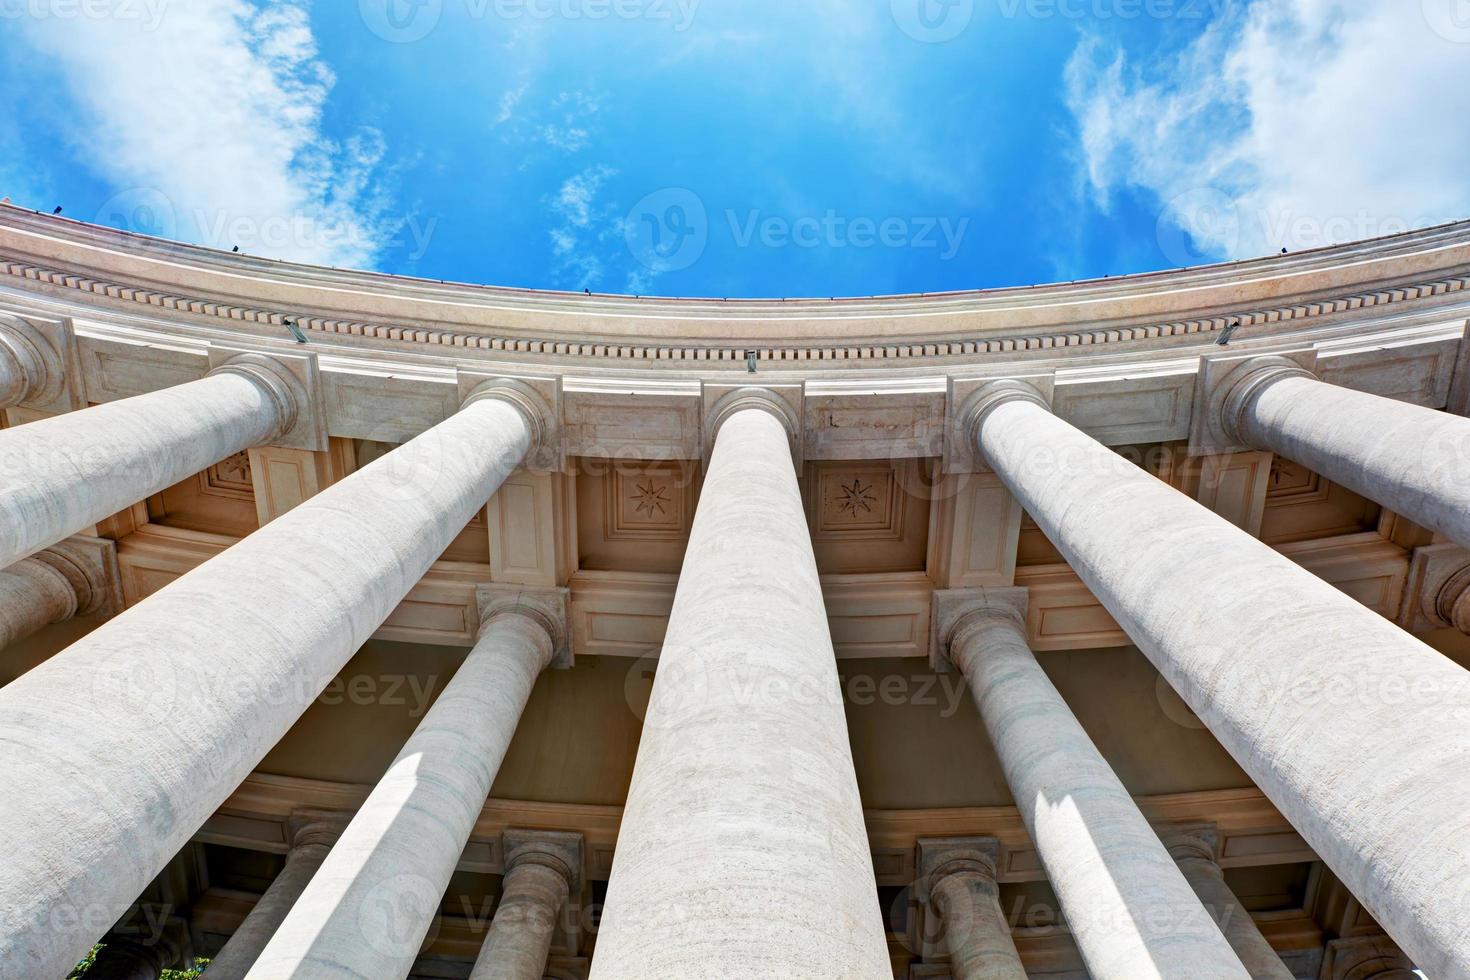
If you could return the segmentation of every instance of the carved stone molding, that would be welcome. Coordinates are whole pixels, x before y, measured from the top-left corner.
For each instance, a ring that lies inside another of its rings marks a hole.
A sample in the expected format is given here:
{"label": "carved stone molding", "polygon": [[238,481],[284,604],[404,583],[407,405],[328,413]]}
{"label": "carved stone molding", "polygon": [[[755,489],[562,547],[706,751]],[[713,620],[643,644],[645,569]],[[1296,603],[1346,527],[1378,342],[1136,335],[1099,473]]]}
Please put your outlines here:
{"label": "carved stone molding", "polygon": [[1176,862],[1192,861],[1207,865],[1218,873],[1221,840],[1218,829],[1213,823],[1183,823],[1157,826],[1156,829],[1165,848]]}
{"label": "carved stone molding", "polygon": [[263,351],[218,344],[210,348],[208,358],[210,373],[238,373],[255,380],[268,390],[277,403],[282,421],[278,433],[268,444],[275,446],[319,452],[328,449],[327,420],[322,401],[320,376],[316,355],[273,350]]}
{"label": "carved stone molding", "polygon": [[552,868],[566,880],[571,896],[577,896],[581,891],[584,879],[584,839],[581,833],[509,828],[502,834],[504,870],[507,874],[519,864],[526,863],[540,864]]}
{"label": "carved stone molding", "polygon": [[965,837],[961,838],[920,838],[917,842],[915,896],[920,903],[930,903],[934,888],[942,878],[958,874],[976,876],[995,884],[997,880],[997,866],[1001,852],[1001,841],[992,837]]}
{"label": "carved stone molding", "polygon": [[569,616],[569,604],[570,590],[566,588],[537,588],[515,585],[479,584],[475,590],[482,628],[498,615],[516,614],[529,617],[544,627],[551,638],[554,651],[551,667],[555,669],[569,669],[574,662]]}
{"label": "carved stone molding", "polygon": [[1285,373],[1313,374],[1317,365],[1317,351],[1313,349],[1292,350],[1207,354],[1202,359],[1196,387],[1189,441],[1189,453],[1193,456],[1245,452],[1257,448],[1244,443],[1237,434],[1233,418],[1244,397],[1257,386]]}
{"label": "carved stone molding", "polygon": [[75,335],[69,322],[0,311],[0,380],[4,387],[0,392],[0,407],[24,407],[53,414],[63,413],[82,407],[81,374]]}
{"label": "carved stone molding", "polygon": [[97,615],[111,618],[124,610],[125,604],[116,544],[110,540],[77,535],[64,540],[32,556],[33,560],[41,561],[65,577],[77,594],[77,616]]}

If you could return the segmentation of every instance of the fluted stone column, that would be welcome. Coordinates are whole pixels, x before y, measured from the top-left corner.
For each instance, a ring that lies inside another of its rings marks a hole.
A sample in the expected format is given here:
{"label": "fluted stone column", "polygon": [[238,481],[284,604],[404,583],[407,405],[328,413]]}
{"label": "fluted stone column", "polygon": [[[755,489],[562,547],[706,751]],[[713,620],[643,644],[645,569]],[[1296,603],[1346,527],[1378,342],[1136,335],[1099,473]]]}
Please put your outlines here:
{"label": "fluted stone column", "polygon": [[705,431],[716,435],[655,679],[619,837],[591,975],[596,980],[631,978],[838,977],[850,980],[888,980],[891,970],[822,594],[788,438],[795,421],[774,399],[739,391],[718,404]]}
{"label": "fluted stone column", "polygon": [[[63,976],[254,767],[403,598],[515,467],[549,423],[527,388],[506,382],[481,386],[458,413],[252,534],[0,690],[0,832],[8,842],[8,858],[0,864],[0,961],[22,976]],[[230,375],[221,382],[252,384]]]}
{"label": "fluted stone column", "polygon": [[1470,974],[1470,674],[1359,603],[1051,414],[1041,393],[1021,382],[992,382],[962,408],[980,452],[1104,606],[1257,784],[1380,923],[1431,977]]}
{"label": "fluted stone column", "polygon": [[965,675],[1014,797],[1089,972],[1097,980],[1246,978],[1239,960],[1125,788],[1093,744],[1028,647],[1024,628],[1025,589],[937,593],[934,608],[938,654],[947,656]]}
{"label": "fluted stone column", "polygon": [[1213,825],[1189,825],[1161,828],[1161,839],[1207,910],[1217,923],[1253,980],[1293,980],[1294,976],[1262,934],[1248,911],[1225,882],[1223,871],[1218,863],[1219,836]]}
{"label": "fluted stone column", "polygon": [[491,590],[478,641],[355,817],[249,972],[254,980],[340,976],[370,978],[408,975],[491,788],[536,679],[565,645],[565,593],[559,589],[541,593],[512,588]]}
{"label": "fluted stone column", "polygon": [[0,650],[29,636],[48,625],[114,608],[120,604],[114,594],[117,582],[115,548],[113,542],[92,538],[73,538],[36,553],[0,571]]}
{"label": "fluted stone column", "polygon": [[504,833],[505,871],[501,895],[488,933],[470,975],[470,980],[540,980],[544,975],[557,921],[570,896],[581,891],[582,835],[511,830]]}
{"label": "fluted stone column", "polygon": [[344,820],[315,819],[302,822],[293,828],[290,848],[284,866],[221,950],[210,962],[205,974],[211,980],[242,980],[246,975],[318,870],[343,829]]}
{"label": "fluted stone column", "polygon": [[0,566],[8,566],[242,450],[265,443],[290,429],[304,407],[305,392],[290,374],[266,357],[244,354],[196,381],[0,431]]}
{"label": "fluted stone column", "polygon": [[1223,428],[1229,435],[1255,448],[1273,451],[1470,548],[1470,419],[1323,382],[1301,366],[1283,357],[1265,356],[1238,370],[1223,401]]}
{"label": "fluted stone column", "polygon": [[995,868],[1001,848],[994,838],[919,839],[917,898],[935,912],[941,924],[953,980],[1026,980],[1027,975],[1014,943],[1004,911],[1001,906]]}

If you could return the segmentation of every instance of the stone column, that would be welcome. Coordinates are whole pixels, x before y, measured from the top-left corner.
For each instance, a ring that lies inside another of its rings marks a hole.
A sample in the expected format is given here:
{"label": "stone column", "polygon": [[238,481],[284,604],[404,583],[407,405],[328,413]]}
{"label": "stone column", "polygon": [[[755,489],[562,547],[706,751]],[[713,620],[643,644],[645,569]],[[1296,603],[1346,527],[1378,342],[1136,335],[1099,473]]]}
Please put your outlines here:
{"label": "stone column", "polygon": [[1267,356],[1251,361],[1231,375],[1220,403],[1225,434],[1255,448],[1273,451],[1466,546],[1470,546],[1470,419],[1322,382],[1303,367],[1286,358]]}
{"label": "stone column", "polygon": [[8,566],[246,448],[266,443],[292,428],[298,413],[306,410],[304,390],[289,372],[264,356],[241,355],[200,380],[0,431],[0,566]]}
{"label": "stone column", "polygon": [[764,393],[745,390],[722,399],[706,425],[714,444],[656,674],[619,837],[590,977],[599,980],[633,977],[726,978],[735,976],[840,977],[849,980],[885,980],[892,976],[826,613],[790,447],[795,415]]}
{"label": "stone column", "polygon": [[370,977],[406,976],[410,971],[485,802],[537,677],[566,646],[566,596],[564,590],[531,591],[512,587],[486,587],[480,639],[352,821],[247,976],[260,980],[337,976]]}
{"label": "stone column", "polygon": [[1024,625],[1025,589],[937,593],[934,602],[936,654],[948,657],[965,675],[1014,797],[1089,972],[1097,980],[1246,978],[1242,965],[1141,812],[1071,712],[1027,645]]}
{"label": "stone column", "polygon": [[581,886],[582,835],[508,830],[504,835],[505,871],[500,899],[488,934],[470,974],[470,980],[542,980],[559,915],[571,896],[579,894]]}
{"label": "stone column", "polygon": [[953,980],[1025,980],[1027,976],[1014,943],[1004,911],[1000,904],[995,870],[1001,847],[995,838],[919,839],[916,898],[933,910],[942,926],[944,941],[949,956]]}
{"label": "stone column", "polygon": [[159,980],[163,969],[171,960],[165,958],[166,951],[156,944],[151,945],[132,939],[116,939],[108,938],[92,964],[84,975],[86,980]]}
{"label": "stone column", "polygon": [[1388,937],[1380,935],[1333,940],[1327,944],[1319,980],[1420,980],[1420,974],[1416,972],[1414,965]]}
{"label": "stone column", "polygon": [[286,917],[320,867],[343,828],[344,819],[319,818],[293,822],[291,843],[284,866],[219,953],[211,960],[205,974],[210,980],[242,980]]}
{"label": "stone column", "polygon": [[1186,878],[1237,954],[1253,980],[1293,980],[1294,975],[1262,934],[1249,913],[1225,882],[1223,871],[1218,863],[1219,836],[1213,825],[1191,825],[1161,828],[1161,839]]}
{"label": "stone column", "polygon": [[1051,414],[1037,389],[1019,382],[993,382],[979,389],[962,411],[981,453],[1109,612],[1302,836],[1430,977],[1470,975],[1470,784],[1470,673],[1343,593]]}
{"label": "stone column", "polygon": [[29,636],[45,626],[72,618],[120,608],[115,545],[103,539],[76,537],[52,546],[0,571],[0,650]]}
{"label": "stone column", "polygon": [[0,829],[11,845],[0,867],[0,960],[20,976],[63,976],[265,755],[418,581],[549,426],[549,417],[525,387],[509,381],[482,385],[457,414],[314,497],[172,583],[0,690]]}

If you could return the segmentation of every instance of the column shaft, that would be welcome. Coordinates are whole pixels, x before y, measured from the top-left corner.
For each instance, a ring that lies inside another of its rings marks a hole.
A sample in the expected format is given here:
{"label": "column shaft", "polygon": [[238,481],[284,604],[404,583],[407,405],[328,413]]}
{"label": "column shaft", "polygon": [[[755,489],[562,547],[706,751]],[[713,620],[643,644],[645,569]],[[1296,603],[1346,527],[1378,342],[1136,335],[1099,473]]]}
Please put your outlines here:
{"label": "column shaft", "polygon": [[1470,674],[1329,585],[1067,424],[1011,383],[993,389],[978,415],[977,447],[1098,599],[1306,840],[1431,977],[1470,974]]}
{"label": "column shaft", "polygon": [[1249,913],[1225,882],[1221,870],[1213,861],[1192,858],[1179,861],[1181,871],[1204,905],[1218,924],[1253,980],[1293,980],[1294,976],[1262,934]]}
{"label": "column shaft", "polygon": [[510,612],[486,622],[478,642],[363,805],[249,973],[259,980],[345,976],[366,978],[407,976],[438,911],[440,901],[478,818],[537,677],[553,658],[553,641],[545,625],[524,615]]}
{"label": "column shaft", "polygon": [[0,566],[7,566],[37,550],[69,536],[240,451],[267,441],[287,424],[286,410],[267,384],[256,378],[226,371],[193,382],[0,431]]}
{"label": "column shaft", "polygon": [[75,590],[66,576],[37,557],[33,556],[0,571],[0,649],[29,636],[45,626],[71,618],[78,610],[78,598]]}
{"label": "column shaft", "polygon": [[1027,975],[1014,944],[1004,912],[1001,907],[995,882],[973,874],[953,874],[943,878],[933,886],[932,901],[942,920],[953,980],[1026,980]]}
{"label": "column shaft", "polygon": [[876,980],[892,976],[823,598],[786,432],[780,420],[762,409],[741,409],[719,426],[657,671],[621,828],[591,976],[597,980],[639,977],[717,978],[766,976]]}
{"label": "column shaft", "polygon": [[294,847],[290,850],[285,865],[216,957],[211,960],[205,974],[209,980],[243,980],[321,865],[331,848],[326,842],[314,842]]}
{"label": "column shaft", "polygon": [[506,401],[482,395],[443,423],[323,492],[162,589],[0,691],[0,828],[10,842],[10,858],[0,865],[0,961],[24,976],[62,976],[237,786],[411,589],[523,457],[532,439],[532,416]]}
{"label": "column shaft", "polygon": [[1262,449],[1271,450],[1465,545],[1470,544],[1470,419],[1326,383],[1305,375],[1284,373],[1270,382],[1250,387],[1247,395],[1229,406],[1230,420],[1242,440]]}
{"label": "column shaft", "polygon": [[470,975],[470,980],[541,980],[546,967],[558,915],[568,899],[569,891],[567,880],[560,871],[546,865],[528,862],[519,864],[506,875],[502,892],[490,929]]}
{"label": "column shaft", "polygon": [[965,674],[1014,797],[1090,973],[1097,980],[1181,980],[1245,978],[1243,967],[1121,782],[1101,756],[1027,646],[1021,624],[996,611],[978,613],[959,625],[950,655]]}

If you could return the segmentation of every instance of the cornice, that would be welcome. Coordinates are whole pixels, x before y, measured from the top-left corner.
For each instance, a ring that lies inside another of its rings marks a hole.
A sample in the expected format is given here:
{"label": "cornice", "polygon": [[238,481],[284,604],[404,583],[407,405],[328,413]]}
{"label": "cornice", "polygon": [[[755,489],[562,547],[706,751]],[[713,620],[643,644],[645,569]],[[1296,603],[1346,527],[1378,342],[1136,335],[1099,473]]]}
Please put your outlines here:
{"label": "cornice", "polygon": [[752,351],[761,367],[827,362],[919,363],[955,357],[1105,348],[1268,326],[1271,336],[1312,328],[1323,318],[1371,309],[1378,315],[1470,288],[1470,223],[1296,255],[1091,282],[946,294],[839,300],[727,301],[595,297],[437,283],[391,276],[298,266],[170,243],[0,207],[0,273],[22,287],[31,282],[87,302],[168,312],[215,323],[283,329],[286,319],[325,342],[406,345],[423,353],[462,356],[477,351],[583,360],[624,367],[654,367],[648,362],[680,362],[739,369]]}

